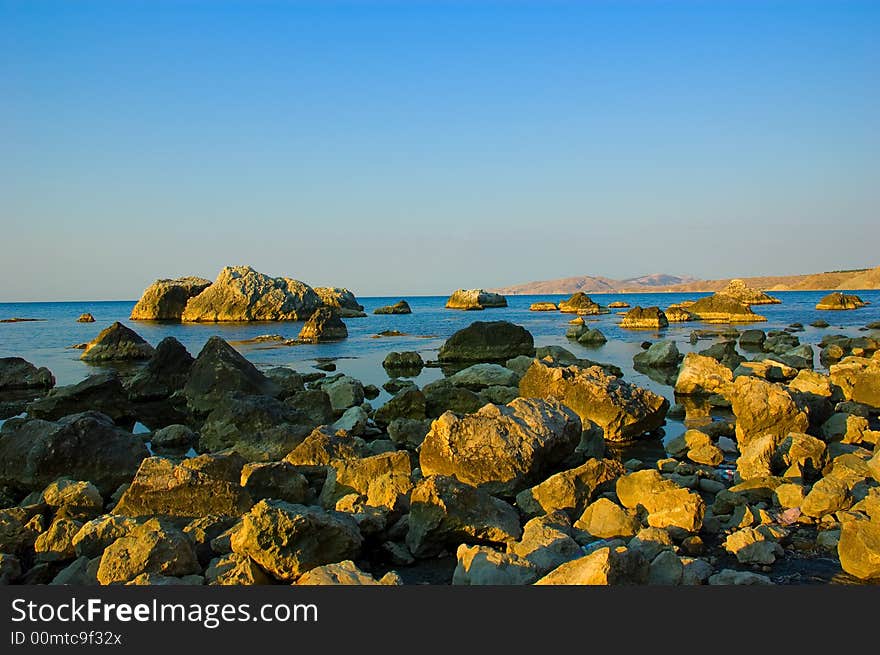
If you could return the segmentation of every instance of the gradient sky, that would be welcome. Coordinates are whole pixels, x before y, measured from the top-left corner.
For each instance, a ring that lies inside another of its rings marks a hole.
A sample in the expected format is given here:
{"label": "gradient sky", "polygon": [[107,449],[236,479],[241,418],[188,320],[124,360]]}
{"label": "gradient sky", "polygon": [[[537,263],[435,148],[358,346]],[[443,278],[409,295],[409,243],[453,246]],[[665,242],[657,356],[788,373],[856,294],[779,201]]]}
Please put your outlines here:
{"label": "gradient sky", "polygon": [[493,286],[582,274],[623,278],[654,272],[713,277],[800,273],[880,264],[880,2],[720,2],[374,2],[0,1],[0,300],[135,299],[154,278],[196,274],[212,278],[223,265],[247,263],[269,274],[352,288],[359,295],[446,293],[458,287]]}

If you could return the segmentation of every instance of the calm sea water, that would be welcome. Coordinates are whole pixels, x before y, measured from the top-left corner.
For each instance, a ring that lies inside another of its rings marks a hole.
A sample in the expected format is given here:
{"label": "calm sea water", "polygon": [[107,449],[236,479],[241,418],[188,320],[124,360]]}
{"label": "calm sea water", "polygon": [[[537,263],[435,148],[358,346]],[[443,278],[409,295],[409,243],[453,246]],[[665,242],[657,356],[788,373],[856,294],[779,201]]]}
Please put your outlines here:
{"label": "calm sea water", "polygon": [[[675,340],[682,352],[705,348],[712,342],[689,343],[691,331],[712,326],[696,322],[674,324],[660,331],[625,330],[618,327],[621,310],[587,319],[591,326],[599,328],[610,341],[599,348],[587,348],[563,337],[573,315],[556,312],[529,312],[529,304],[539,301],[558,302],[568,295],[508,296],[509,307],[475,312],[464,312],[444,309],[446,297],[406,297],[414,313],[400,316],[372,315],[374,308],[398,301],[399,297],[360,298],[368,317],[346,320],[350,338],[336,343],[279,347],[272,344],[237,345],[238,349],[258,367],[287,366],[303,372],[313,371],[318,358],[336,358],[337,370],[381,387],[389,378],[380,364],[389,351],[416,350],[426,359],[436,359],[438,349],[449,335],[477,320],[508,320],[527,328],[535,337],[536,346],[562,345],[581,357],[621,366],[627,379],[672,399],[672,389],[632,369],[632,356],[640,350],[640,342],[661,337]],[[16,317],[43,319],[36,322],[0,323],[0,356],[19,356],[53,371],[59,385],[75,383],[102,368],[79,361],[81,351],[69,347],[93,339],[101,329],[118,320],[131,327],[154,346],[165,336],[175,336],[195,356],[209,337],[216,334],[228,341],[241,341],[272,333],[294,339],[302,326],[301,322],[230,324],[187,324],[136,322],[128,319],[135,301],[102,302],[0,303],[0,319]],[[762,329],[779,329],[799,321],[807,329],[798,335],[803,343],[817,344],[827,332],[855,336],[865,334],[858,329],[880,318],[880,291],[858,291],[859,296],[873,304],[857,310],[840,312],[815,311],[815,303],[828,292],[777,292],[783,304],[754,307],[768,322],[752,324]],[[633,306],[667,305],[706,294],[590,294],[602,305],[621,299]],[[421,386],[442,376],[439,369],[425,368],[415,381]],[[96,323],[77,324],[76,318],[85,311],[94,315]],[[809,323],[821,317],[832,325],[826,329],[809,328]],[[399,330],[408,336],[374,338],[384,330]],[[391,396],[384,392],[372,404],[379,405]]]}

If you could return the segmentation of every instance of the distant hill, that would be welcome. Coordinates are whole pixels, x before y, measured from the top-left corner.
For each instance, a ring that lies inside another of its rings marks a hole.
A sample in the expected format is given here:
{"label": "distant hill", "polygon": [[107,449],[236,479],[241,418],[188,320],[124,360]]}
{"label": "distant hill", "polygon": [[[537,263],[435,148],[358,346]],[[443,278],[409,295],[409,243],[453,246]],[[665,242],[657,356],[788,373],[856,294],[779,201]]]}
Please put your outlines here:
{"label": "distant hill", "polygon": [[[701,280],[691,277],[656,273],[639,277],[617,280],[600,276],[582,276],[534,282],[493,289],[494,292],[510,295],[536,295],[569,294],[580,291],[586,293],[688,292],[715,292],[726,286],[731,278],[712,280]],[[803,290],[845,290],[880,289],[880,266],[876,268],[826,272],[805,275],[748,277],[742,278],[749,286],[766,291]]]}

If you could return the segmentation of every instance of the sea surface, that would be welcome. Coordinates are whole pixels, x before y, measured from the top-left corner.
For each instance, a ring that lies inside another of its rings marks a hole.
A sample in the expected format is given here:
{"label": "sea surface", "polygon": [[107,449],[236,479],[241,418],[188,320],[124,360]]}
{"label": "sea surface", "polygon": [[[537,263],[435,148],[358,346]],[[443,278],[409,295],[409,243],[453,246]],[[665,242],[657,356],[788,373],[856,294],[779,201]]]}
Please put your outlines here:
{"label": "sea surface", "polygon": [[[0,319],[23,318],[41,319],[33,322],[0,323],[0,357],[19,356],[53,371],[58,385],[73,384],[105,367],[83,363],[79,358],[82,351],[70,347],[93,339],[101,330],[115,321],[122,321],[155,346],[165,336],[175,336],[195,357],[210,336],[217,335],[230,342],[258,367],[288,366],[301,372],[312,372],[320,359],[333,359],[338,371],[379,387],[390,378],[380,364],[389,351],[418,351],[425,360],[435,360],[439,348],[451,334],[475,321],[507,320],[524,327],[534,335],[536,346],[555,345],[566,347],[579,357],[615,364],[624,370],[624,379],[662,394],[673,402],[672,388],[632,369],[632,356],[641,350],[640,343],[662,338],[675,340],[681,352],[705,349],[713,341],[690,342],[693,330],[720,326],[698,322],[676,323],[662,330],[632,330],[619,328],[620,315],[627,309],[614,310],[609,314],[585,318],[590,326],[600,329],[609,340],[604,346],[588,348],[564,338],[572,315],[555,312],[530,312],[528,306],[537,301],[559,302],[568,295],[507,296],[509,307],[467,312],[445,309],[446,296],[405,297],[414,312],[409,315],[372,315],[373,309],[401,300],[400,296],[359,298],[368,316],[364,318],[345,319],[350,337],[337,343],[286,346],[275,343],[235,344],[264,335],[279,335],[285,338],[296,338],[303,322],[268,322],[229,324],[188,324],[130,321],[129,316],[136,301],[0,303]],[[755,327],[766,330],[782,329],[796,322],[804,324],[805,330],[798,333],[802,343],[816,344],[828,333],[864,336],[866,324],[880,320],[880,291],[857,291],[870,306],[843,312],[818,311],[813,308],[826,291],[774,292],[782,304],[754,306],[753,311],[768,318],[766,322],[736,325],[739,330]],[[589,294],[603,306],[619,299],[635,306],[665,306],[710,294],[643,293],[639,294]],[[438,368],[425,368],[414,380],[420,387],[444,375]],[[77,316],[88,311],[95,317],[96,323],[76,323]],[[684,429],[674,421],[669,421],[666,430],[668,438]],[[821,318],[831,325],[825,329],[810,328],[809,323]],[[394,329],[407,336],[377,337],[380,332]],[[385,391],[370,404],[378,407],[391,396]],[[816,368],[821,370],[816,347]]]}

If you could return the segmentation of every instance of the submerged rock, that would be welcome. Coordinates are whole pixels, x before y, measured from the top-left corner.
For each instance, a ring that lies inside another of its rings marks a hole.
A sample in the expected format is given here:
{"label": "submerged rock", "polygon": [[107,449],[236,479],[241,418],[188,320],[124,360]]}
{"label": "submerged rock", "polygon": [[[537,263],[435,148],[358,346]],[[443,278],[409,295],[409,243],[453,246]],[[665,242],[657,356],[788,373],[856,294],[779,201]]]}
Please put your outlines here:
{"label": "submerged rock", "polygon": [[488,292],[482,289],[459,289],[454,292],[447,301],[446,308],[462,310],[482,310],[486,308],[501,307],[507,307],[507,303],[506,298],[502,295],[495,293]]}
{"label": "submerged rock", "polygon": [[678,305],[672,305],[664,311],[668,322],[673,323],[687,322],[693,320],[694,318],[686,309]]}
{"label": "submerged rock", "polygon": [[557,304],[550,302],[538,302],[530,304],[529,311],[535,311],[539,312],[548,311],[557,311],[558,309]]}
{"label": "submerged rock", "polygon": [[412,312],[410,305],[408,304],[406,300],[401,300],[392,305],[384,306],[375,309],[373,313],[377,315],[392,315],[411,314]]}
{"label": "submerged rock", "polygon": [[845,294],[841,292],[834,292],[824,297],[816,304],[815,309],[820,310],[848,310],[857,309],[867,304],[859,296],[855,295]]}
{"label": "submerged rock", "polygon": [[5,357],[0,359],[0,391],[35,389],[48,389],[54,387],[55,379],[50,370],[44,367],[38,368],[21,357]]}
{"label": "submerged rock", "polygon": [[644,308],[637,306],[628,311],[624,316],[620,324],[620,328],[647,329],[656,329],[663,328],[668,326],[668,321],[664,312],[658,307],[650,307]]}
{"label": "submerged rock", "polygon": [[273,278],[258,272],[248,266],[235,266],[222,269],[213,283],[203,291],[189,300],[180,318],[185,322],[221,322],[306,320],[321,306],[321,300],[315,291],[303,282],[283,277]]}
{"label": "submerged rock", "polygon": [[331,287],[315,287],[314,290],[323,305],[332,309],[342,318],[352,318],[365,317],[364,308],[357,300],[353,292],[345,288]]}
{"label": "submerged rock", "polygon": [[574,410],[585,424],[595,423],[603,429],[605,440],[622,441],[636,438],[659,427],[664,421],[669,405],[668,400],[652,392],[608,375],[598,366],[587,368],[576,366],[565,367],[543,360],[535,360],[520,382],[520,393],[525,398],[555,398]]}
{"label": "submerged rock", "polygon": [[211,284],[210,280],[197,277],[186,277],[175,279],[161,279],[157,280],[145,290],[133,309],[130,318],[134,320],[154,320],[179,321],[189,300],[202,292]]}
{"label": "submerged rock", "polygon": [[348,332],[345,324],[333,309],[326,307],[321,307],[310,317],[301,330],[298,336],[298,341],[310,342],[314,343],[336,341],[347,338]]}
{"label": "submerged rock", "polygon": [[98,336],[87,345],[80,358],[84,361],[91,362],[120,361],[149,359],[156,352],[146,341],[132,330],[119,322],[114,322],[112,325],[100,332]]}
{"label": "submerged rock", "polygon": [[713,323],[765,322],[767,318],[754,313],[749,306],[730,296],[717,293],[699,299],[693,304],[687,307],[687,311],[697,320]]}
{"label": "submerged rock", "polygon": [[594,315],[602,313],[606,313],[599,304],[593,301],[589,296],[582,292],[576,292],[569,298],[560,302],[558,306],[560,311],[564,313],[576,313],[580,315]]}
{"label": "submerged rock", "polygon": [[522,327],[506,321],[483,322],[477,321],[453,334],[440,348],[438,359],[442,362],[481,362],[504,361],[522,355],[531,356],[535,354],[534,340],[531,334]]}
{"label": "submerged rock", "polygon": [[674,341],[668,340],[663,340],[654,343],[645,351],[637,353],[633,356],[634,365],[643,367],[658,368],[665,368],[676,367],[683,358]]}
{"label": "submerged rock", "polygon": [[493,494],[510,496],[542,479],[547,473],[573,453],[581,438],[581,422],[575,413],[556,401],[518,398],[506,406],[487,405],[476,413],[459,418],[451,412],[445,413],[433,423],[420,448],[419,463],[423,474],[449,476]]}

